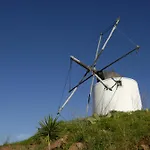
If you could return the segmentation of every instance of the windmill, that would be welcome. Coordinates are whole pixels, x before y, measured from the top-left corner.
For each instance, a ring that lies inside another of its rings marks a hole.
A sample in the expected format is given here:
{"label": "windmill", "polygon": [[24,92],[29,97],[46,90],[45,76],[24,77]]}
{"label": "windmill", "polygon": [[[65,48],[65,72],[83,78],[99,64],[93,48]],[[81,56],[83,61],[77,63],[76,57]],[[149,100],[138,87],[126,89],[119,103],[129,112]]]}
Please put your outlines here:
{"label": "windmill", "polygon": [[[120,17],[119,19],[118,17],[111,27],[107,30],[100,34],[94,61],[93,61],[92,65],[89,66],[85,64],[75,57],[74,56],[70,56],[70,60],[76,63],[82,67],[86,70],[85,74],[83,76],[76,86],[69,90],[70,95],[68,97],[64,103],[59,109],[57,115],[61,114],[60,113],[80,86],[82,84],[91,78],[92,78],[90,89],[88,97],[87,108],[87,113],[89,108],[89,104],[91,100],[92,94],[93,96],[93,113],[101,114],[104,115],[113,110],[120,111],[132,111],[139,110],[143,107],[142,106],[140,95],[137,82],[134,80],[130,78],[122,77],[118,74],[115,72],[110,71],[112,72],[105,71],[106,69],[124,58],[132,53],[136,51],[140,48],[138,45],[133,49],[123,55],[117,59],[105,66],[101,69],[97,70],[96,67],[97,62],[104,50],[113,34],[117,27],[120,21]],[[104,34],[106,33],[104,32],[109,32],[109,33],[103,45],[101,47],[101,42]],[[97,79],[97,83],[95,85],[94,82],[95,77]]]}

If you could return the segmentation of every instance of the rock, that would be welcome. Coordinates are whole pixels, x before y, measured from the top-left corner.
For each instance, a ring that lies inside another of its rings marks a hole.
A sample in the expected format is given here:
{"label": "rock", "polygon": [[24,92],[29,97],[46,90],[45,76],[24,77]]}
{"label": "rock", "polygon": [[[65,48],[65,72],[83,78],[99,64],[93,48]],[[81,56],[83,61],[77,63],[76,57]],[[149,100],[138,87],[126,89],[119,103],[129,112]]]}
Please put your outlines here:
{"label": "rock", "polygon": [[138,148],[142,148],[144,150],[150,150],[150,137],[148,136],[146,136],[142,138],[138,143]]}
{"label": "rock", "polygon": [[51,146],[51,150],[62,147],[62,145],[66,143],[68,136],[66,134],[64,137],[59,139],[54,142],[52,142]]}
{"label": "rock", "polygon": [[150,150],[149,146],[147,145],[142,144],[141,146],[143,149],[144,150]]}
{"label": "rock", "polygon": [[68,149],[71,150],[82,150],[86,147],[85,146],[83,143],[79,142],[77,143],[72,144],[70,148]]}

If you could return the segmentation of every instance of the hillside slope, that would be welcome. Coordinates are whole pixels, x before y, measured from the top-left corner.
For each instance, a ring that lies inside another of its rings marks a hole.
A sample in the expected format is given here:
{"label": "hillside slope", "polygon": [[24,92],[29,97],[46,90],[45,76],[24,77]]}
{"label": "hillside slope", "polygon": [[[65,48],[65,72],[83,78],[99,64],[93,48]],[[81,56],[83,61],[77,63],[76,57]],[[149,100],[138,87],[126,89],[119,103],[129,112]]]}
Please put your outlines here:
{"label": "hillside slope", "polygon": [[[112,112],[106,116],[102,116],[94,115],[88,118],[81,118],[70,121],[60,121],[59,130],[59,134],[57,140],[51,143],[51,148],[59,150],[63,149],[66,150],[75,148],[78,149],[76,145],[80,145],[81,149],[96,150],[135,150],[142,149],[146,150],[150,149],[150,110],[144,110],[142,111],[138,111],[130,113],[116,112]],[[36,135],[24,141],[18,142],[19,143],[8,144],[4,146],[0,147],[0,150],[28,150],[26,149],[33,150],[40,150],[47,149],[47,145],[44,139],[41,138]]]}

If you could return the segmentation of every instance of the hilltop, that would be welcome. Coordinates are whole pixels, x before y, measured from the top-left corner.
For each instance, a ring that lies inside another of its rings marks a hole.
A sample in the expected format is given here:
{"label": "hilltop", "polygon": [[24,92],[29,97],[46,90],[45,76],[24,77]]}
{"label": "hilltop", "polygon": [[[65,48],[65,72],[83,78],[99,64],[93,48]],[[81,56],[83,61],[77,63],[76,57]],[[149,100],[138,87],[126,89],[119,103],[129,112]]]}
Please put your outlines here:
{"label": "hilltop", "polygon": [[[74,120],[68,121],[59,121],[59,132],[57,132],[56,140],[51,141],[51,148],[59,150],[78,150],[80,146],[80,149],[95,150],[142,150],[146,150],[150,149],[150,110],[141,110],[143,111],[129,112],[131,113],[116,112],[112,112],[105,116],[99,116],[95,114],[91,117],[87,118],[79,118]],[[6,143],[0,147],[0,150],[42,150],[47,149],[47,143],[45,139],[41,137],[37,134],[26,140],[19,142],[10,144]]]}

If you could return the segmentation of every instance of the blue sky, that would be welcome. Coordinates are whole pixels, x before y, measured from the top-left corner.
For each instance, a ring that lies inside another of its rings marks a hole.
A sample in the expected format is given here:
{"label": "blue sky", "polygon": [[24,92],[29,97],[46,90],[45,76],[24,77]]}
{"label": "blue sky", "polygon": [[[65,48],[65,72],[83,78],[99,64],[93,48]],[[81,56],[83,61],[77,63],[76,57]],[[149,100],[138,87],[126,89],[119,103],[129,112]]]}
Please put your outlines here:
{"label": "blue sky", "polygon": [[[38,125],[38,121],[49,114],[55,115],[59,105],[69,65],[69,56],[73,55],[89,65],[92,63],[95,53],[100,32],[110,25],[119,15],[121,19],[119,26],[98,63],[98,68],[102,67],[122,54],[135,47],[128,39],[123,37],[119,31],[124,33],[136,43],[142,47],[138,54],[133,54],[111,67],[110,69],[114,69],[123,76],[131,77],[138,81],[141,93],[144,97],[143,105],[145,109],[150,107],[149,99],[148,99],[150,90],[149,87],[150,78],[149,80],[149,58],[150,54],[149,49],[150,21],[149,8],[150,2],[147,0],[143,1],[139,0],[135,1],[124,0],[104,1],[99,0],[91,1],[72,1],[66,0],[62,1],[42,0],[44,1],[34,0],[28,0],[24,1],[12,0],[0,1],[0,103],[0,116],[1,120],[0,129],[0,144],[8,137],[11,141],[20,140],[34,134]],[[76,117],[85,114],[87,97],[89,90],[90,81],[81,86],[80,88],[63,111],[62,116],[66,119]],[[72,84],[75,84],[80,78],[84,70],[73,63],[72,78]],[[62,101],[65,100],[66,93]]]}

